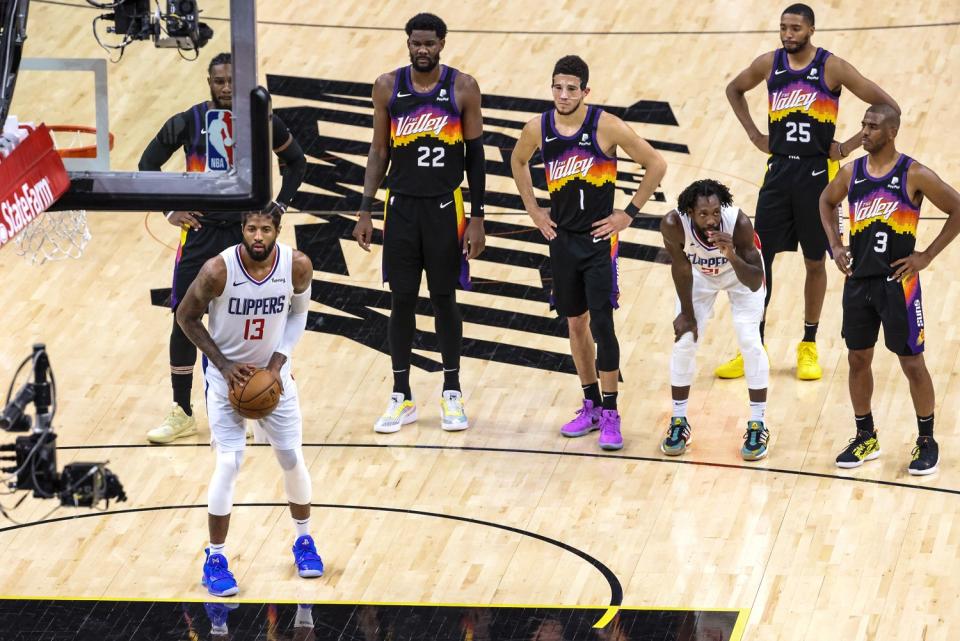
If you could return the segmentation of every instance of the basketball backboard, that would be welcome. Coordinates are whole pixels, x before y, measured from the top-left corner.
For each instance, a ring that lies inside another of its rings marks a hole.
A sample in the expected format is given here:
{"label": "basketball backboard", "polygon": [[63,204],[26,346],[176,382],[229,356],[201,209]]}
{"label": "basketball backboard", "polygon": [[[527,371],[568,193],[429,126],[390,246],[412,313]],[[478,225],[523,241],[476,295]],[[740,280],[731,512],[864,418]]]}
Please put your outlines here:
{"label": "basketball backboard", "polygon": [[[10,0],[0,3],[7,37],[0,45],[12,70],[17,61],[16,40],[18,17],[26,26],[19,67],[8,111],[22,122],[77,125],[97,130],[81,143],[97,146],[94,158],[65,159],[72,187],[51,209],[132,210],[244,210],[262,208],[271,198],[270,100],[257,78],[256,4],[247,0],[166,0],[157,4],[144,0],[97,1],[87,5]],[[162,171],[138,171],[138,159],[169,117],[211,97],[206,83],[208,64],[217,53],[232,52],[233,97],[232,106],[232,165],[223,171],[186,171],[182,151],[175,152]],[[213,34],[204,46],[197,48],[195,41],[173,38],[176,26],[185,23],[176,16],[199,8],[199,20],[213,25]],[[67,27],[90,20],[94,30]],[[107,131],[115,135],[113,150],[109,148]]]}

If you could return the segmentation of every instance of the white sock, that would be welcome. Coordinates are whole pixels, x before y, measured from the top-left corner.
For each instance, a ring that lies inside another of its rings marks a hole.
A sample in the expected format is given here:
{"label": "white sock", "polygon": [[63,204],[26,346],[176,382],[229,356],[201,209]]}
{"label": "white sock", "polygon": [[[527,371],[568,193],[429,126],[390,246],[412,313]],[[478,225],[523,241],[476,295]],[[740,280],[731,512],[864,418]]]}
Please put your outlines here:
{"label": "white sock", "polygon": [[750,421],[764,421],[765,414],[766,402],[751,402],[749,403],[750,407]]}
{"label": "white sock", "polygon": [[211,556],[215,554],[220,554],[226,557],[225,549],[227,543],[215,544],[211,542],[208,547]]}
{"label": "white sock", "polygon": [[298,538],[305,535],[309,535],[309,531],[310,517],[304,520],[293,519],[296,529],[297,536]]}
{"label": "white sock", "polygon": [[685,418],[687,414],[688,399],[683,400],[673,400],[672,403],[673,407],[673,411],[672,416],[677,417]]}

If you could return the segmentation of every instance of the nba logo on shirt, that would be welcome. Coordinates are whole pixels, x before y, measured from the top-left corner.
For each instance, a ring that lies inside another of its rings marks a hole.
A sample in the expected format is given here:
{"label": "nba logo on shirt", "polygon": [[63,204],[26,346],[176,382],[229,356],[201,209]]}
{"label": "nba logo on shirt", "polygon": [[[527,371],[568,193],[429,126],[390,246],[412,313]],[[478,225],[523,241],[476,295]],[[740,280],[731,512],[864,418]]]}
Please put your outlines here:
{"label": "nba logo on shirt", "polygon": [[207,171],[227,171],[233,166],[233,148],[234,142],[232,130],[232,112],[228,110],[211,109],[206,112],[206,144]]}

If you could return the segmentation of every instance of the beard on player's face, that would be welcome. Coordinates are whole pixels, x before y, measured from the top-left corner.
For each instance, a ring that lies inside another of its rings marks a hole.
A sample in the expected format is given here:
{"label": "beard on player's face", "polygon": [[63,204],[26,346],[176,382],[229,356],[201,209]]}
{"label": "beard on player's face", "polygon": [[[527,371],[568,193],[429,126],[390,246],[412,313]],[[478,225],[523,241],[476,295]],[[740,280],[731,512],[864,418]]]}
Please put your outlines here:
{"label": "beard on player's face", "polygon": [[411,52],[410,59],[413,67],[417,72],[428,73],[434,70],[439,63],[440,58],[438,54],[434,56]]}
{"label": "beard on player's face", "polygon": [[232,94],[224,97],[218,97],[217,93],[211,90],[211,99],[216,109],[232,109]]}
{"label": "beard on player's face", "polygon": [[244,238],[244,246],[248,255],[256,262],[263,262],[267,260],[271,254],[275,246],[276,242],[275,240],[268,243],[261,241],[255,241],[249,242]]}

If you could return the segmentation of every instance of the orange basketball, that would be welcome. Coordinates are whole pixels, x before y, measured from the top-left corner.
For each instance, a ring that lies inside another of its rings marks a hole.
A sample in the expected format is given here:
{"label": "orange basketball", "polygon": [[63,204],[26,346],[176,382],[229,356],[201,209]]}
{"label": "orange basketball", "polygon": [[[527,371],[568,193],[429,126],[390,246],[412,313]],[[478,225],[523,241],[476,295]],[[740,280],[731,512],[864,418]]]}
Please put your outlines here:
{"label": "orange basketball", "polygon": [[265,369],[257,369],[243,386],[230,386],[229,399],[234,409],[242,416],[249,419],[261,419],[271,414],[278,404],[281,396],[281,385],[273,373]]}

